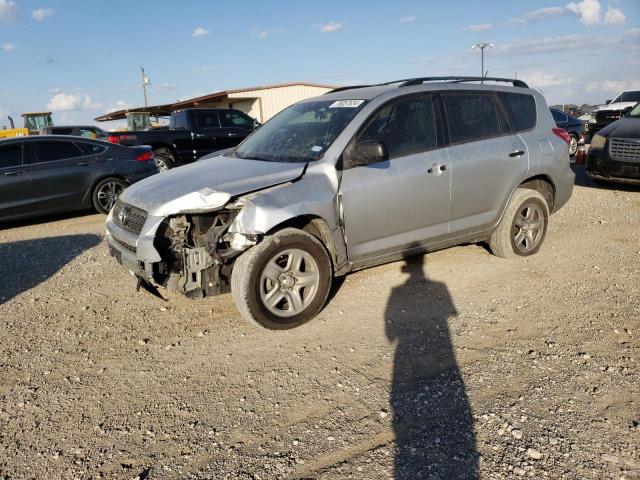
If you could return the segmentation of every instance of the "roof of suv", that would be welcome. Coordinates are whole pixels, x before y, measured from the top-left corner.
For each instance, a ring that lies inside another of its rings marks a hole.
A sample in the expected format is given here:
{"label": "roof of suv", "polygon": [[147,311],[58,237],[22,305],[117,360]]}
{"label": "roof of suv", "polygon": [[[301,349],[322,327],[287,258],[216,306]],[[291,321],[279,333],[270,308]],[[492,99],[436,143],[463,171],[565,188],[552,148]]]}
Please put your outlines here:
{"label": "roof of suv", "polygon": [[[483,82],[494,82],[512,84],[508,88],[529,89],[528,85],[521,80],[489,77],[425,77],[421,78],[407,79],[373,85],[351,86],[343,87],[335,89],[322,96],[328,100],[351,99],[355,98],[369,100],[389,91],[412,86],[421,86],[425,90],[438,90],[461,87],[466,88],[494,90],[498,86],[494,84],[488,85]],[[482,82],[470,85],[466,82]]]}

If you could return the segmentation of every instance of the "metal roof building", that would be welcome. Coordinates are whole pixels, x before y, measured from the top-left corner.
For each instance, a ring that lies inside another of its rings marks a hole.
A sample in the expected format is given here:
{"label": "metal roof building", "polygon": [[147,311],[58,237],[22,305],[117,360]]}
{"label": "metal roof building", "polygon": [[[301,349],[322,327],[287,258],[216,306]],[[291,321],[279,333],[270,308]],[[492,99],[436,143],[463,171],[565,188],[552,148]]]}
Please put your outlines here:
{"label": "metal roof building", "polygon": [[303,82],[294,82],[239,89],[226,90],[170,104],[134,108],[112,112],[94,119],[100,122],[124,119],[127,112],[148,112],[154,116],[168,116],[174,111],[189,108],[234,108],[244,112],[263,123],[285,108],[299,101],[323,94],[335,88],[334,86]]}

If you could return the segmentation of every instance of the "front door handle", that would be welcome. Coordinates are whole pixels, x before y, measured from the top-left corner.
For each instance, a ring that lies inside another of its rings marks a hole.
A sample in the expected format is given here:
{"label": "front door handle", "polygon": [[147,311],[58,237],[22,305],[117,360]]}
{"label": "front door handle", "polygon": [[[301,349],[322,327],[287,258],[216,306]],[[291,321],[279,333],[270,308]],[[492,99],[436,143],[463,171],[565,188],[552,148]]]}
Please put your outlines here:
{"label": "front door handle", "polygon": [[16,176],[20,175],[25,172],[23,171],[11,171],[7,172],[4,172],[3,175],[10,176]]}
{"label": "front door handle", "polygon": [[196,138],[201,139],[203,139],[207,137],[205,134],[197,133],[196,136]]}
{"label": "front door handle", "polygon": [[81,162],[76,165],[78,166],[88,166],[93,165],[94,162]]}
{"label": "front door handle", "polygon": [[428,172],[426,173],[439,175],[441,173],[446,171],[447,170],[447,166],[436,163],[432,165],[433,166],[426,171]]}
{"label": "front door handle", "polygon": [[509,157],[518,157],[522,155],[524,155],[525,151],[523,150],[515,150],[509,153]]}

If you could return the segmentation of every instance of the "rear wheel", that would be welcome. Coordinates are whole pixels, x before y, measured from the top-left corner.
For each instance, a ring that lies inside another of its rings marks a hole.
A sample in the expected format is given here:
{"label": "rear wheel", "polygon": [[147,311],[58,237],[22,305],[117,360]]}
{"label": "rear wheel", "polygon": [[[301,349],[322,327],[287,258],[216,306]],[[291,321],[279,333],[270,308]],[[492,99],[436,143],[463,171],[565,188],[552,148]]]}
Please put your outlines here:
{"label": "rear wheel", "polygon": [[297,229],[287,228],[265,238],[262,242],[243,253],[236,261],[233,268],[231,285],[234,301],[243,317],[249,322],[270,329],[288,329],[303,324],[317,315],[324,305],[330,289],[332,276],[331,262],[326,250],[319,240],[307,233]]}
{"label": "rear wheel", "polygon": [[154,150],[154,154],[155,162],[160,172],[167,171],[175,166],[175,159],[170,149],[162,147]]}
{"label": "rear wheel", "polygon": [[113,177],[109,177],[100,181],[95,187],[92,196],[94,208],[101,213],[107,214],[112,209],[116,202],[118,197],[127,186],[127,184],[121,179]]}
{"label": "rear wheel", "polygon": [[573,134],[570,134],[569,151],[570,156],[575,156],[577,152],[579,140],[577,136]]}
{"label": "rear wheel", "polygon": [[546,235],[549,215],[549,207],[544,197],[537,191],[528,189],[518,188],[514,193],[500,223],[492,235],[489,243],[492,253],[497,256],[508,258],[508,257],[527,256],[537,253],[541,247]]}

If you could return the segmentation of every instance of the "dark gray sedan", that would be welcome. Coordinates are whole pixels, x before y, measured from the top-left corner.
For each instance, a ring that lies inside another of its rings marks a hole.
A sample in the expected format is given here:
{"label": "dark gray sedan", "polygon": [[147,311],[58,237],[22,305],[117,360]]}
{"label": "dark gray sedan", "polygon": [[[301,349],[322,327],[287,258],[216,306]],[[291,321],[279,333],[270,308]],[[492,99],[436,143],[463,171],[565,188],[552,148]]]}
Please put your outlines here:
{"label": "dark gray sedan", "polygon": [[129,185],[158,172],[151,149],[145,146],[127,147],[100,141],[68,136],[33,136],[0,140],[0,222],[50,213],[94,208],[101,213],[108,213],[113,206],[119,194]]}

